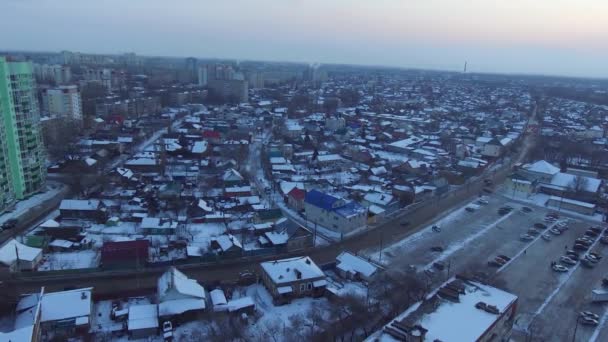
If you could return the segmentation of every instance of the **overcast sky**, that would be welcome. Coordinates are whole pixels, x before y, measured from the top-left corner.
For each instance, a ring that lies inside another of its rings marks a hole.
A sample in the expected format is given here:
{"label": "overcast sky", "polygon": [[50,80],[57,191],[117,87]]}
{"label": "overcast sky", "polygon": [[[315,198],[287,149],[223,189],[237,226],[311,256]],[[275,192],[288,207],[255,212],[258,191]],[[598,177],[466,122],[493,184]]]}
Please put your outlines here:
{"label": "overcast sky", "polygon": [[456,70],[461,70],[466,59],[470,71],[587,76],[608,78],[608,0],[0,0],[0,49],[59,51],[63,50],[106,53],[134,52],[144,55],[185,56],[308,62],[345,63]]}

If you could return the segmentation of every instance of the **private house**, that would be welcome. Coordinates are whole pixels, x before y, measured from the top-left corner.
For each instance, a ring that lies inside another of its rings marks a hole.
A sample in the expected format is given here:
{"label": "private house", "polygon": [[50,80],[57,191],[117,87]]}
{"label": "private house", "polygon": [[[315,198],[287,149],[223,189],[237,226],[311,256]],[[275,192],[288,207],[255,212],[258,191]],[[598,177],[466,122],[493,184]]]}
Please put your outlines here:
{"label": "private house", "polygon": [[319,297],[317,296],[323,296],[327,282],[323,272],[308,256],[264,262],[260,264],[261,267],[262,281],[273,297],[276,304],[284,304],[295,298],[307,296]]}
{"label": "private house", "polygon": [[107,219],[107,214],[103,204],[100,200],[92,199],[86,200],[66,199],[62,200],[59,208],[61,217],[64,219],[90,219],[102,223]]}
{"label": "private house", "polygon": [[134,240],[130,241],[118,241],[114,242],[110,241],[104,242],[101,251],[101,267],[105,269],[118,268],[135,268],[144,266],[147,263],[149,255],[149,240]]}
{"label": "private house", "polygon": [[42,259],[42,249],[28,246],[21,243],[14,239],[12,239],[0,247],[0,263],[11,271],[34,271]]}
{"label": "private house", "polygon": [[224,184],[225,187],[229,187],[237,185],[245,181],[243,177],[239,172],[234,169],[227,169],[222,176],[222,180]]}
{"label": "private house", "polygon": [[221,254],[229,254],[240,253],[243,248],[240,241],[234,236],[229,234],[230,235],[221,235],[216,237],[211,240],[211,248]]}
{"label": "private house", "polygon": [[66,291],[45,293],[44,292],[26,295],[22,297],[17,305],[16,327],[23,327],[34,324],[36,311],[39,304],[39,315],[40,327],[42,334],[51,340],[65,340],[69,337],[81,336],[82,337],[87,336],[90,328],[92,307],[92,292],[93,288],[83,288]]}
{"label": "private house", "polygon": [[365,225],[367,217],[367,210],[362,206],[354,201],[348,202],[344,200],[319,191],[315,189],[308,192],[305,197],[305,202],[304,206],[307,220],[311,221],[324,227],[335,230],[342,233],[349,232]]}
{"label": "private house", "polygon": [[292,190],[287,193],[287,204],[292,208],[298,211],[303,210],[304,208],[304,201],[306,193],[306,191],[302,189],[295,187]]}
{"label": "private house", "polygon": [[358,256],[354,255],[349,252],[342,252],[336,259],[336,270],[339,275],[345,279],[370,281],[373,276],[378,272],[379,268],[375,265]]}
{"label": "private house", "polygon": [[206,306],[206,295],[205,290],[196,280],[190,279],[184,274],[174,267],[170,267],[157,281],[158,316],[161,320],[168,319],[185,319],[205,310]]}
{"label": "private house", "polygon": [[377,192],[370,192],[364,196],[362,204],[367,207],[371,210],[373,206],[381,209],[381,213],[388,214],[398,209],[399,207],[399,202],[396,197],[390,194],[386,194]]}
{"label": "private house", "polygon": [[517,172],[519,174],[529,180],[537,180],[544,183],[550,183],[553,178],[556,174],[560,172],[560,169],[546,161],[540,160],[531,164],[527,164],[521,167]]}
{"label": "private house", "polygon": [[140,225],[140,228],[143,234],[150,235],[174,235],[178,225],[178,222],[168,218],[144,217]]}

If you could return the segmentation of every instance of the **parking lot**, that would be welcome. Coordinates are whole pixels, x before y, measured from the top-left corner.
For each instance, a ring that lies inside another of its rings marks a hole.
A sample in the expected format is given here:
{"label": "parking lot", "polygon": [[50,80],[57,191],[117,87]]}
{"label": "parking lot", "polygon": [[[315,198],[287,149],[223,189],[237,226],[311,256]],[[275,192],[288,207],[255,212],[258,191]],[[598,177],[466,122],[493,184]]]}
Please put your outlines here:
{"label": "parking lot", "polygon": [[[518,314],[513,338],[517,341],[542,340],[546,341],[572,340],[579,311],[588,310],[599,315],[600,327],[578,324],[576,341],[587,341],[592,337],[599,341],[608,340],[607,325],[600,330],[606,306],[602,304],[591,304],[591,290],[600,287],[601,279],[608,274],[608,258],[600,261],[591,269],[581,266],[579,262],[562,273],[554,271],[551,266],[553,261],[558,263],[567,249],[572,249],[575,239],[582,236],[589,226],[599,224],[585,221],[579,216],[560,213],[560,220],[568,218],[567,228],[559,235],[549,234],[549,228],[557,228],[556,223],[543,221],[550,211],[545,208],[526,204],[533,211],[523,212],[521,203],[516,203],[498,195],[492,195],[487,198],[488,203],[471,212],[465,210],[468,204],[431,224],[419,232],[391,246],[384,247],[381,258],[378,249],[366,252],[369,256],[391,267],[404,268],[413,265],[419,270],[430,270],[425,273],[432,285],[437,285],[450,274],[459,273],[476,274],[486,278],[490,283],[519,295]],[[548,235],[548,240],[537,234],[522,241],[521,235],[526,233],[536,223],[544,223],[547,227],[542,233]],[[498,255],[504,255],[511,260],[501,267],[487,265]],[[606,256],[608,248],[598,241],[590,248],[602,256]],[[509,206],[514,209],[502,215],[498,214],[499,208]],[[581,258],[586,253],[580,252]]]}

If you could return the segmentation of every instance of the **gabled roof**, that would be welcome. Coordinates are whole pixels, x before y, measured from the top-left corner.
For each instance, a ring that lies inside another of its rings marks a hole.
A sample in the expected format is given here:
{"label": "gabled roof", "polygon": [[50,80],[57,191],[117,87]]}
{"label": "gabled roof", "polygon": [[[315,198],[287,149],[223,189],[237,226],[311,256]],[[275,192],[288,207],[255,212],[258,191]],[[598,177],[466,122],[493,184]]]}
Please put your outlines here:
{"label": "gabled roof", "polygon": [[170,267],[168,271],[163,274],[159,279],[157,283],[157,289],[160,302],[166,293],[173,289],[182,295],[196,298],[205,299],[205,291],[203,287],[194,280],[189,278],[174,267]]}
{"label": "gabled roof", "polygon": [[303,190],[296,187],[294,187],[288,194],[288,196],[293,198],[297,200],[302,200],[304,199],[306,195],[306,191]]}
{"label": "gabled roof", "polygon": [[561,171],[558,167],[557,167],[544,160],[540,160],[534,163],[523,167],[528,170],[528,171],[545,174],[550,175],[554,175]]}

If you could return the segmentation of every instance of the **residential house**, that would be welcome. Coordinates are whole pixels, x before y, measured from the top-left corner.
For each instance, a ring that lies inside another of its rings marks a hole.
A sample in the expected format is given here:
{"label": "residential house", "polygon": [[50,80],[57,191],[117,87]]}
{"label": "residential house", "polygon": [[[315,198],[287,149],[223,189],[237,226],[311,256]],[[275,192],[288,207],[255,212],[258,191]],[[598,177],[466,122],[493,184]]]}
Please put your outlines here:
{"label": "residential house", "polygon": [[348,232],[365,225],[367,216],[367,210],[362,206],[354,201],[348,202],[344,200],[314,189],[308,192],[305,197],[305,206],[306,219],[327,228],[335,230],[343,233]]}
{"label": "residential house", "polygon": [[144,217],[140,225],[140,228],[143,234],[150,235],[174,235],[178,226],[178,222],[172,219],[168,218]]}
{"label": "residential house", "polygon": [[292,190],[287,193],[287,204],[292,208],[298,211],[303,210],[304,208],[304,201],[306,193],[306,191],[295,186]]}
{"label": "residential house", "polygon": [[261,267],[262,281],[273,297],[274,301],[278,304],[286,303],[295,298],[307,296],[323,296],[327,283],[324,272],[307,256],[264,262],[260,264]]}
{"label": "residential house", "polygon": [[144,266],[147,263],[149,255],[149,240],[134,240],[130,241],[108,241],[103,243],[101,250],[101,267],[105,269],[118,268],[135,268]]}
{"label": "residential house", "polygon": [[206,306],[206,298],[205,289],[195,280],[189,278],[174,267],[170,267],[157,281],[158,313],[160,319],[176,319],[178,316],[180,320],[185,319],[205,310]]}
{"label": "residential house", "polygon": [[101,223],[105,222],[107,218],[107,214],[103,204],[100,200],[92,199],[87,200],[67,199],[62,200],[59,208],[62,219],[68,218],[75,219],[90,219]]}
{"label": "residential house", "polygon": [[379,271],[379,267],[364,259],[349,252],[342,252],[336,259],[336,270],[339,275],[345,279],[358,280],[370,281],[373,276]]}

